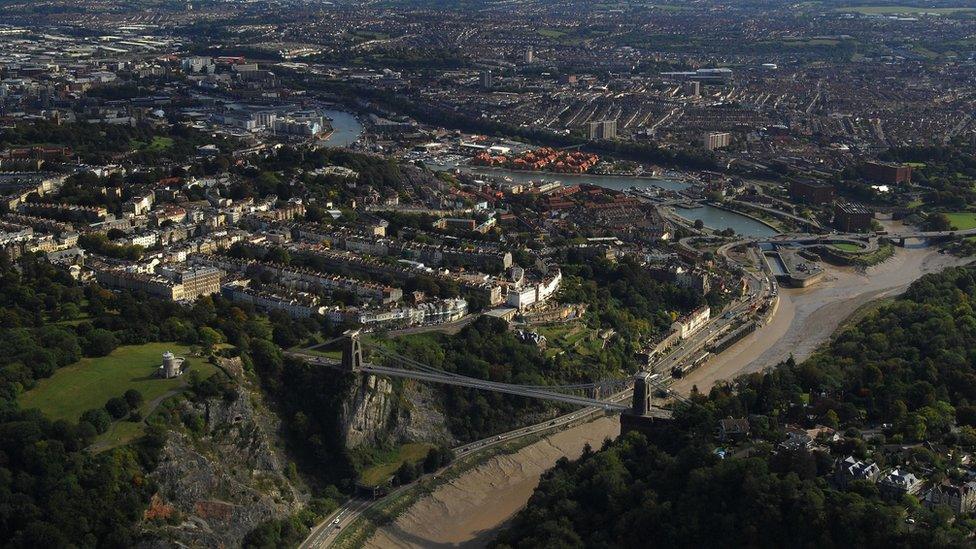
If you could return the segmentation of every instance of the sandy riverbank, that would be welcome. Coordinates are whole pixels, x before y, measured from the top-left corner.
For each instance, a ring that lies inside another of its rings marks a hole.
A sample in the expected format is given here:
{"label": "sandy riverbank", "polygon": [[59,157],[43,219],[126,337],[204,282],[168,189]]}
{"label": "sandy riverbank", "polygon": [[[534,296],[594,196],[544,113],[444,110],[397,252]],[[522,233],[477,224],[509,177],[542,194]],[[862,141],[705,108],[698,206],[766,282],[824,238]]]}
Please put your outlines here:
{"label": "sandy riverbank", "polygon": [[776,365],[792,354],[797,361],[802,361],[828,340],[842,322],[864,304],[878,299],[900,295],[915,280],[925,274],[940,271],[947,267],[964,263],[960,258],[942,254],[931,248],[897,248],[894,258],[863,271],[852,268],[828,267],[826,279],[812,287],[800,289],[781,289],[779,303],[771,322],[724,352],[713,357],[702,366],[674,384],[673,389],[688,394],[694,385],[706,392],[715,382]]}
{"label": "sandy riverbank", "polygon": [[578,458],[587,442],[597,450],[607,437],[614,438],[620,433],[618,416],[607,417],[552,435],[513,454],[495,457],[440,488],[418,502],[392,524],[382,528],[367,542],[367,547],[384,549],[395,548],[483,547],[489,543],[504,524],[525,505],[538,483],[541,475],[561,457]]}
{"label": "sandy riverbank", "polygon": [[[483,547],[492,540],[494,535],[528,501],[542,473],[561,457],[577,458],[587,440],[596,449],[606,436],[614,437],[620,432],[617,418],[603,418],[595,422],[558,433],[513,455],[497,457],[469,472],[420,501],[390,525],[378,530],[367,546],[376,548],[407,547]],[[864,304],[883,297],[898,295],[912,282],[924,274],[962,263],[958,258],[939,254],[934,249],[898,249],[893,259],[862,272],[847,268],[830,268],[824,281],[810,288],[781,290],[778,307],[770,323],[676,383],[674,389],[688,392],[694,384],[706,392],[716,381],[777,364],[792,354],[799,360],[807,357],[830,337],[843,320]]]}

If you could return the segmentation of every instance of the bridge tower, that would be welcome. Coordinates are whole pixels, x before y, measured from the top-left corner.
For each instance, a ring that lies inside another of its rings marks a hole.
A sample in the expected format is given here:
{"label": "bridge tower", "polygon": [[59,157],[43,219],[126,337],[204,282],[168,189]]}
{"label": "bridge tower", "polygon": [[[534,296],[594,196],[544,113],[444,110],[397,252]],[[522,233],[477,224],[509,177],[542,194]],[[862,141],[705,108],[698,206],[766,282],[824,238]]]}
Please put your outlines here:
{"label": "bridge tower", "polygon": [[351,372],[356,372],[360,371],[363,363],[361,344],[359,340],[360,330],[347,330],[343,335],[345,338],[343,344],[341,364],[344,370]]}
{"label": "bridge tower", "polygon": [[652,407],[652,400],[653,394],[651,386],[650,378],[652,374],[649,372],[640,372],[635,375],[631,414],[638,416],[646,416],[650,411]]}
{"label": "bridge tower", "polygon": [[658,417],[652,412],[652,403],[654,383],[650,372],[640,372],[635,375],[634,380],[633,400],[631,409],[625,411],[620,415],[621,435],[634,431],[640,432],[649,437],[655,436],[664,430],[669,421]]}

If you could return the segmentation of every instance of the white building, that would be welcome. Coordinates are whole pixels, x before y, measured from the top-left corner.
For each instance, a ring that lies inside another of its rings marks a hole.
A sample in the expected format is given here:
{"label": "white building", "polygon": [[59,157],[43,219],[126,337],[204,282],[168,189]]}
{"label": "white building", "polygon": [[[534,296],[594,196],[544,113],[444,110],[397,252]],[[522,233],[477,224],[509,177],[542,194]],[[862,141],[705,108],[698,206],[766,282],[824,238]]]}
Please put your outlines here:
{"label": "white building", "polygon": [[162,356],[162,362],[158,370],[158,375],[163,378],[168,379],[177,377],[183,374],[183,366],[185,362],[185,357],[176,357],[171,351],[165,351]]}
{"label": "white building", "polygon": [[681,339],[684,339],[692,335],[704,326],[710,320],[710,309],[706,304],[698,309],[676,320],[672,325],[672,330],[679,333]]}

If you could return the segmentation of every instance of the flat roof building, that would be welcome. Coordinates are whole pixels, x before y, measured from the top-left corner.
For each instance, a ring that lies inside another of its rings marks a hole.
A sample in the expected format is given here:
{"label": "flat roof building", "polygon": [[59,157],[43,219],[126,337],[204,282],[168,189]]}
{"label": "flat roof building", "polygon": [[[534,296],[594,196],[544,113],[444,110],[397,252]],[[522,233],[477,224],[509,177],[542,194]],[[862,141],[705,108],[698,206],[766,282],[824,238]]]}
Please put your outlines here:
{"label": "flat roof building", "polygon": [[887,184],[911,183],[912,168],[910,165],[885,162],[872,161],[867,162],[863,165],[862,172],[867,179],[877,182]]}
{"label": "flat roof building", "polygon": [[790,186],[790,195],[794,200],[816,205],[825,204],[832,202],[835,196],[835,190],[833,186],[828,183],[812,179],[800,179],[791,181]]}
{"label": "flat roof building", "polygon": [[872,227],[873,213],[862,205],[855,203],[843,203],[835,205],[834,216],[834,225],[839,231],[846,232],[863,232],[870,231]]}

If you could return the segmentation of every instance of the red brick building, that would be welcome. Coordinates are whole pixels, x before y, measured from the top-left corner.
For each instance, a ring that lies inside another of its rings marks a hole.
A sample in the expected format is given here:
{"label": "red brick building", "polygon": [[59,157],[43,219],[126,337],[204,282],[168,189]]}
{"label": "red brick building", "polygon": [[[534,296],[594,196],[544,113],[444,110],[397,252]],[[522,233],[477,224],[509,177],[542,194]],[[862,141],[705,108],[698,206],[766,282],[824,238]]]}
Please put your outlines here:
{"label": "red brick building", "polygon": [[867,179],[881,183],[888,184],[910,183],[911,179],[912,169],[910,165],[881,162],[866,162],[863,167],[863,173]]}
{"label": "red brick building", "polygon": [[834,217],[834,225],[840,232],[863,232],[870,231],[872,227],[873,213],[862,205],[854,203],[843,203],[835,206]]}
{"label": "red brick building", "polygon": [[833,201],[835,194],[835,190],[833,186],[827,183],[821,181],[810,179],[799,179],[791,182],[790,187],[790,195],[794,200],[812,204],[828,204]]}

